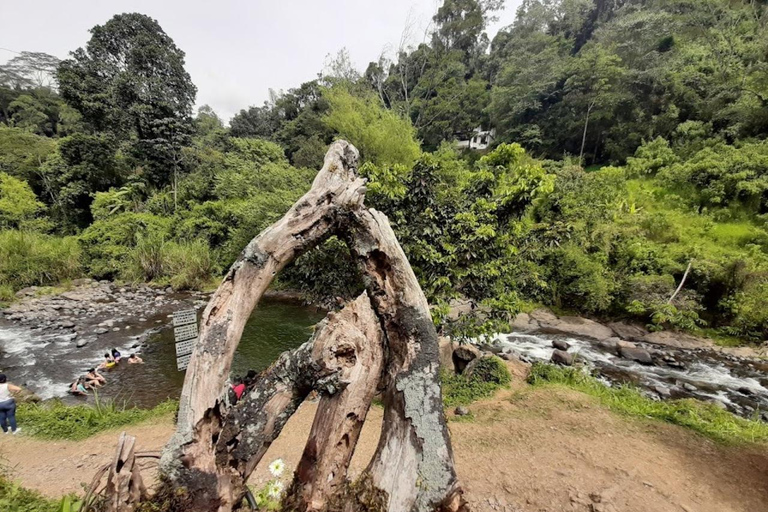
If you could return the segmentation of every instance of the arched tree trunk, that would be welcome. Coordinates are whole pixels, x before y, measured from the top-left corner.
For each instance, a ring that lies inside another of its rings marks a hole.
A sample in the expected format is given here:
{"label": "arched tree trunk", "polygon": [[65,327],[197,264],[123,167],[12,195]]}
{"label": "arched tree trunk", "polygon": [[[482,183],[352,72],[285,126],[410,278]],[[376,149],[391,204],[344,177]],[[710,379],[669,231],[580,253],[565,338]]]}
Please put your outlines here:
{"label": "arched tree trunk", "polygon": [[209,302],[202,316],[199,338],[189,363],[180,400],[177,429],[164,451],[161,461],[161,472],[170,484],[185,489],[193,499],[196,510],[207,512],[231,510],[233,504],[225,500],[231,491],[220,486],[221,473],[216,463],[215,447],[222,428],[221,397],[230,371],[232,360],[246,322],[257,303],[276,275],[284,266],[304,252],[322,242],[337,229],[339,211],[359,207],[364,199],[364,181],[356,176],[358,153],[354,147],[342,140],[333,144],[326,155],[324,165],[316,177],[311,188],[282,218],[251,241],[231,268]]}
{"label": "arched tree trunk", "polygon": [[[295,510],[373,510],[369,503],[363,507],[355,489],[375,497],[375,510],[422,512],[467,510],[453,466],[453,457],[442,406],[438,369],[438,341],[425,296],[384,214],[363,208],[364,181],[356,176],[357,149],[342,140],[333,143],[311,188],[284,217],[251,241],[228,273],[203,313],[199,337],[185,378],[176,433],[166,447],[161,462],[161,496],[183,496],[185,512],[228,512],[239,505],[249,475],[288,419],[311,389],[319,389],[323,398],[290,495]],[[346,240],[364,275],[368,293],[322,323],[310,343],[285,354],[261,375],[258,383],[237,406],[229,410],[222,399],[232,360],[246,320],[275,275],[290,261],[334,233]],[[345,481],[346,471],[376,386],[383,391],[385,410],[380,444],[358,487]]]}

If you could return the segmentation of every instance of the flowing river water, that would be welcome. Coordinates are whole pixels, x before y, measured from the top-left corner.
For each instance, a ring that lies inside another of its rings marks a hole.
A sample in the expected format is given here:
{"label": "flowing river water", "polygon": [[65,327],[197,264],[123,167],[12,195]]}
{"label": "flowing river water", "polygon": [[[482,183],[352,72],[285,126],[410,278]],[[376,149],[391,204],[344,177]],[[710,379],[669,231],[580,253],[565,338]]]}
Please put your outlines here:
{"label": "flowing river water", "polygon": [[554,349],[552,345],[553,340],[562,340],[570,345],[568,352],[573,353],[607,385],[630,384],[638,387],[653,398],[692,398],[717,403],[735,413],[747,417],[762,415],[764,421],[768,420],[768,362],[764,360],[735,357],[707,348],[684,349],[644,345],[648,350],[657,353],[656,364],[646,365],[619,357],[599,343],[583,338],[559,335],[513,333],[496,335],[492,342],[492,351],[510,352],[527,361],[549,361]]}
{"label": "flowing river water", "polygon": [[[94,346],[78,349],[67,336],[39,333],[26,327],[3,324],[0,328],[0,369],[7,373],[10,381],[24,385],[44,399],[60,398],[69,404],[94,400],[93,394],[87,398],[73,397],[67,394],[67,385],[86,369],[99,363],[108,347]],[[149,336],[144,347],[140,351],[145,363],[130,365],[124,360],[116,367],[103,372],[108,384],[99,390],[99,397],[141,407],[151,407],[168,398],[179,398],[185,372],[177,370],[173,331],[165,314],[159,320],[148,316],[144,323],[133,328],[132,333],[162,325],[157,332]],[[325,313],[319,309],[281,300],[264,298],[251,316],[245,328],[234,359],[232,371],[234,375],[244,375],[249,369],[262,370],[274,361],[281,352],[296,347],[309,339],[314,324],[324,317]],[[133,347],[136,343],[132,336],[124,335],[121,342],[113,342],[124,356],[136,351]]]}
{"label": "flowing river water", "polygon": [[[178,294],[140,288],[121,289],[109,283],[93,282],[61,297],[31,301],[29,309],[23,304],[15,311],[5,311],[7,319],[0,319],[0,368],[12,382],[25,386],[43,399],[60,398],[69,403],[95,400],[93,393],[88,398],[68,396],[68,384],[86,370],[99,364],[105,351],[115,346],[125,355],[138,350],[146,363],[132,366],[125,361],[104,373],[108,384],[99,390],[99,397],[141,407],[150,407],[166,399],[179,397],[185,374],[176,369],[175,348],[170,319],[170,312],[206,304],[202,294]],[[655,398],[690,397],[715,403],[743,416],[761,415],[768,420],[768,360],[732,356],[709,349],[683,349],[643,344],[643,348],[654,354],[653,365],[644,365],[619,357],[603,344],[583,338],[558,335],[513,333],[496,335],[489,350],[510,352],[527,361],[549,361],[553,351],[552,342],[559,339],[570,344],[569,352],[573,353],[607,384],[633,383]],[[295,347],[308,340],[314,324],[323,318],[324,311],[283,300],[264,298],[247,323],[233,362],[232,374],[243,375],[250,369],[262,370],[274,361],[281,352]]]}

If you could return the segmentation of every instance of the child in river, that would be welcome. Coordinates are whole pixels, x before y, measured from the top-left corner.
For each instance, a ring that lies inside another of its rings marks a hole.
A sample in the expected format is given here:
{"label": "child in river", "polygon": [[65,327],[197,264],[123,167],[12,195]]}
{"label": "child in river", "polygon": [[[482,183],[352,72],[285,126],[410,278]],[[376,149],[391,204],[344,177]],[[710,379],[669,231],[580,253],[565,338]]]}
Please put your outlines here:
{"label": "child in river", "polygon": [[113,348],[111,352],[112,357],[115,363],[119,363],[119,362],[121,358],[121,353],[115,348]]}
{"label": "child in river", "polygon": [[0,374],[0,426],[6,435],[9,431],[8,427],[10,424],[10,430],[14,435],[21,430],[17,427],[15,415],[16,407],[16,403],[13,394],[21,391],[21,388],[7,382],[7,376],[4,374]]}
{"label": "child in river", "polygon": [[131,364],[139,364],[144,362],[142,358],[137,355],[133,353],[129,355],[128,359],[128,363]]}
{"label": "child in river", "polygon": [[116,363],[113,357],[109,353],[105,353],[104,356],[105,359],[98,367],[99,370],[108,369],[114,367]]}

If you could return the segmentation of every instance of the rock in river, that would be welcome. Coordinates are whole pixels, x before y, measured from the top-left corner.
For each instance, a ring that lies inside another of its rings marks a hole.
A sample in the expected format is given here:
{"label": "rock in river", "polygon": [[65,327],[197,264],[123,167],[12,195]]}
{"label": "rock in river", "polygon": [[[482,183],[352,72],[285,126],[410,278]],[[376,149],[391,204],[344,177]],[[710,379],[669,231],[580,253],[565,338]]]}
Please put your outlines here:
{"label": "rock in river", "polygon": [[635,361],[641,364],[648,365],[652,365],[653,361],[649,353],[644,349],[636,347],[620,346],[619,349],[619,354],[622,358]]}
{"label": "rock in river", "polygon": [[573,363],[574,355],[561,350],[555,349],[552,354],[551,361],[553,363],[566,366],[571,366]]}

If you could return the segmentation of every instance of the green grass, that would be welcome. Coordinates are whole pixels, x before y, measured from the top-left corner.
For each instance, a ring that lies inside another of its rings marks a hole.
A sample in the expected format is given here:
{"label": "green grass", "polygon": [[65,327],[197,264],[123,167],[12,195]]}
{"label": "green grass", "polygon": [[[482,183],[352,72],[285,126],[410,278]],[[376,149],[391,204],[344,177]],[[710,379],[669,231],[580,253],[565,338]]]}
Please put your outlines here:
{"label": "green grass", "polygon": [[174,413],[178,405],[177,401],[166,401],[151,409],[128,408],[111,401],[98,401],[93,406],[87,405],[67,406],[58,401],[42,404],[21,404],[17,413],[18,424],[23,427],[25,433],[38,438],[56,440],[80,440],[100,432],[160,417]]}
{"label": "green grass", "polygon": [[486,357],[478,364],[470,377],[464,374],[457,375],[441,370],[441,378],[444,407],[453,407],[461,405],[468,405],[477,400],[490,397],[499,389],[507,386],[511,380],[511,376],[504,362],[497,357]]}
{"label": "green grass", "polygon": [[690,399],[659,401],[655,401],[642,395],[637,389],[630,387],[607,387],[594,378],[575,368],[565,368],[536,362],[531,369],[528,382],[535,386],[562,386],[582,392],[596,398],[604,405],[613,411],[633,417],[649,418],[685,427],[714,440],[725,444],[742,443],[768,443],[768,424],[760,421],[747,420],[715,406]]}
{"label": "green grass", "polygon": [[59,512],[60,508],[61,500],[51,500],[34,491],[24,488],[16,482],[10,479],[7,475],[0,473],[0,510],[4,512]]}

